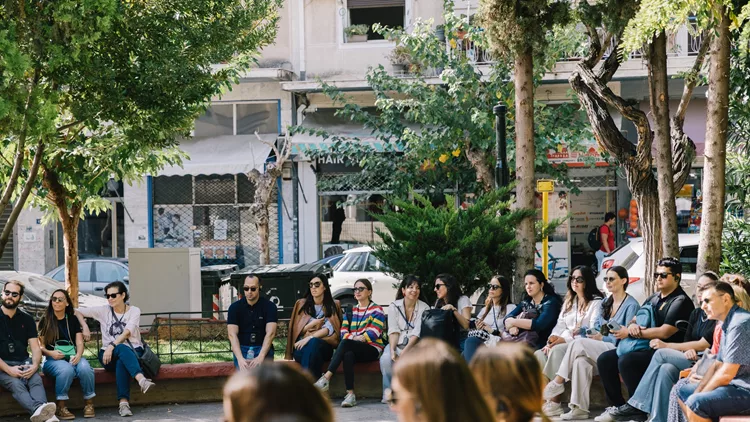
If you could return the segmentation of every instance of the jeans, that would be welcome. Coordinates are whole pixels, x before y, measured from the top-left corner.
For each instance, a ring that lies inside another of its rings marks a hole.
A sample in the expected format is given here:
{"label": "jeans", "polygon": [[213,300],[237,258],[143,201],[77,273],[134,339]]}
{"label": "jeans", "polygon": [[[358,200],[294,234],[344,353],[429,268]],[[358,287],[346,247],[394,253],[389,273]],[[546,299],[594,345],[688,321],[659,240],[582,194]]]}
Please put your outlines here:
{"label": "jeans", "polygon": [[68,392],[72,383],[75,378],[79,379],[83,393],[83,399],[88,400],[95,397],[95,386],[94,371],[88,362],[85,358],[81,358],[78,364],[74,366],[70,362],[63,360],[55,360],[47,357],[42,369],[45,376],[51,377],[55,379],[55,388],[56,400],[69,400]]}
{"label": "jeans", "polygon": [[[13,397],[29,414],[33,414],[36,409],[47,402],[46,393],[40,376],[37,372],[28,379],[23,379],[15,378],[0,370],[0,385],[11,393]],[[25,364],[24,362],[5,361],[8,366],[19,366]]]}
{"label": "jeans", "polygon": [[[248,351],[252,349],[254,357],[257,357],[260,353],[262,346],[250,346],[240,345],[241,352],[243,356],[247,357]],[[273,346],[271,346],[266,356],[265,361],[273,361],[275,352]],[[233,362],[236,369],[239,369],[238,362],[236,356],[233,356]]]}
{"label": "jeans", "polygon": [[681,370],[689,368],[693,362],[685,358],[684,352],[666,348],[657,350],[653,357],[634,394],[628,402],[632,406],[650,415],[650,420],[657,422],[666,422],[669,408],[669,395],[672,388],[679,379],[679,374]]}
{"label": "jeans", "polygon": [[116,378],[117,400],[121,399],[130,400],[130,387],[131,379],[133,379],[139,374],[143,374],[137,357],[143,355],[143,348],[139,347],[133,349],[125,344],[117,344],[114,349],[109,363],[105,365],[103,361],[104,350],[100,348],[98,356],[100,362],[106,371],[111,372],[115,372]]}
{"label": "jeans", "polygon": [[463,348],[462,354],[464,358],[469,363],[473,357],[479,349],[479,348],[484,346],[484,340],[478,337],[468,337],[464,343]]}
{"label": "jeans", "polygon": [[626,403],[621,391],[620,376],[621,376],[627,388],[629,396],[633,396],[637,387],[648,367],[655,351],[650,349],[648,350],[631,352],[621,357],[617,356],[616,349],[602,353],[597,360],[597,366],[600,376],[607,398],[611,405],[618,407]]}
{"label": "jeans", "polygon": [[699,383],[686,383],[681,386],[677,392],[678,398],[693,412],[700,417],[716,421],[723,416],[737,416],[750,414],[750,390],[732,385],[721,386],[710,392],[706,392],[694,393]]}
{"label": "jeans", "polygon": [[293,355],[293,359],[299,363],[305,369],[309,371],[315,380],[319,379],[321,377],[324,362],[329,361],[333,354],[333,347],[325,341],[318,338],[312,337],[304,347],[300,350],[294,349]]}
{"label": "jeans", "polygon": [[354,364],[362,362],[370,362],[378,360],[380,356],[380,351],[375,347],[363,342],[347,339],[343,339],[336,350],[327,370],[334,374],[343,361],[344,366],[345,384],[347,391],[354,390]]}

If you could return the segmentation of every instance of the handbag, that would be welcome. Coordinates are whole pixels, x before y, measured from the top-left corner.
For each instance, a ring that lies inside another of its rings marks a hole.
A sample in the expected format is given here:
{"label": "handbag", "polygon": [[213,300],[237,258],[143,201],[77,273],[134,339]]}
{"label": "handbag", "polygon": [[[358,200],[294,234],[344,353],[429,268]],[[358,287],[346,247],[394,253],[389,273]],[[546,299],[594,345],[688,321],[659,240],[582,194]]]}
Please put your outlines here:
{"label": "handbag", "polygon": [[423,312],[421,322],[421,329],[420,338],[427,338],[431,337],[440,339],[458,348],[459,346],[460,333],[457,321],[452,311],[439,309],[428,309]]}
{"label": "handbag", "polygon": [[159,357],[152,350],[144,340],[143,343],[143,353],[139,356],[129,339],[128,343],[135,353],[137,357],[142,370],[146,378],[152,379],[156,377],[160,371],[161,363]]}
{"label": "handbag", "polygon": [[[54,350],[62,352],[65,357],[68,358],[72,357],[76,355],[76,347],[71,341],[67,340],[57,340],[54,346]],[[72,339],[72,335],[70,329],[67,314],[65,318],[68,331],[68,337]]]}
{"label": "handbag", "polygon": [[[539,335],[536,331],[519,329],[519,333],[515,336],[510,334],[509,330],[504,329],[501,334],[501,340],[504,341],[525,343],[532,348],[536,349],[540,347],[540,340]],[[534,319],[538,317],[539,313],[538,309],[534,306],[526,306],[523,311],[519,313],[516,319]]]}

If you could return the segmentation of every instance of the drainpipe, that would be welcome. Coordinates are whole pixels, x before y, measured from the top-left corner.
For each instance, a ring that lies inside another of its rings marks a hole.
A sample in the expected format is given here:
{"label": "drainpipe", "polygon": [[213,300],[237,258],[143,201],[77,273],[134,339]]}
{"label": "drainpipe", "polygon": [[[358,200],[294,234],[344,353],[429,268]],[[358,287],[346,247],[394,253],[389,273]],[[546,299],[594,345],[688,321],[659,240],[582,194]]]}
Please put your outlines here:
{"label": "drainpipe", "polygon": [[297,117],[296,125],[301,125],[303,121],[304,117],[304,112],[307,108],[307,105],[303,104],[297,108],[296,114],[297,113],[296,117]]}
{"label": "drainpipe", "polygon": [[299,35],[299,79],[304,81],[306,78],[306,56],[305,33],[305,13],[304,0],[298,0],[299,29],[298,33]]}

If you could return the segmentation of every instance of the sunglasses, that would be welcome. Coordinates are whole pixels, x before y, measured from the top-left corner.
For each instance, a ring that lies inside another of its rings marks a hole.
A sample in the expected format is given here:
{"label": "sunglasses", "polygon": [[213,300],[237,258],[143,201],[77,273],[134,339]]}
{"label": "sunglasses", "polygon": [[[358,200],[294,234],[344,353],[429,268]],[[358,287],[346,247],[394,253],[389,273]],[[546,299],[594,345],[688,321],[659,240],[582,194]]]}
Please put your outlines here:
{"label": "sunglasses", "polygon": [[439,284],[435,284],[434,289],[434,290],[438,290],[442,287],[446,285],[444,284],[437,283]]}
{"label": "sunglasses", "polygon": [[352,290],[355,292],[360,293],[366,291],[364,290],[369,290],[365,287],[356,287]]}
{"label": "sunglasses", "polygon": [[309,285],[310,288],[319,288],[322,284],[323,283],[319,281],[317,282],[310,282]]}
{"label": "sunglasses", "polygon": [[65,297],[53,297],[51,298],[52,302],[61,303],[66,301]]}
{"label": "sunglasses", "polygon": [[616,281],[617,279],[614,277],[604,277],[603,279],[605,283],[611,283]]}
{"label": "sunglasses", "polygon": [[112,294],[104,294],[105,298],[109,299],[113,299],[117,297],[117,296],[122,293],[116,293]]}
{"label": "sunglasses", "polygon": [[581,284],[585,282],[585,280],[583,277],[579,276],[577,277],[572,277],[570,278],[571,282],[575,282]]}
{"label": "sunglasses", "polygon": [[244,286],[243,289],[245,292],[249,291],[256,292],[259,288],[254,286],[252,287],[248,286]]}
{"label": "sunglasses", "polygon": [[672,275],[672,273],[664,272],[654,272],[653,274],[654,278],[658,278],[665,279],[670,275]]}
{"label": "sunglasses", "polygon": [[16,298],[20,296],[20,293],[16,292],[13,292],[6,290],[3,292],[5,296]]}
{"label": "sunglasses", "polygon": [[487,287],[487,289],[493,291],[498,290],[502,288],[501,285],[489,284],[485,287]]}

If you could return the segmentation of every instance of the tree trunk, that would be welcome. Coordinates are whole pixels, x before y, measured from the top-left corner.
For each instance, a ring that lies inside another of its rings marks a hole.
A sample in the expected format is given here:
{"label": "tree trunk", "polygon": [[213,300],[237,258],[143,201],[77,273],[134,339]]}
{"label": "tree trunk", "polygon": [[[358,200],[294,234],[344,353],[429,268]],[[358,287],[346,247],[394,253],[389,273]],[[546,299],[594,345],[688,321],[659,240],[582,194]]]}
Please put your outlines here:
{"label": "tree trunk", "polygon": [[656,187],[656,181],[650,176],[642,179],[641,182],[634,183],[629,183],[632,196],[638,203],[638,213],[643,244],[645,266],[644,281],[644,291],[646,295],[651,295],[655,290],[655,281],[651,273],[656,270],[656,264],[663,254],[662,249],[662,242],[660,228],[663,224],[660,214],[660,199]]}
{"label": "tree trunk", "polygon": [[730,60],[729,16],[721,3],[717,3],[721,18],[716,34],[711,41],[710,54],[706,136],[704,158],[704,169],[702,190],[703,198],[697,271],[698,275],[708,270],[718,271],[721,257],[721,239],[724,217],[725,189],[726,145],[727,137],[728,117],[729,76]]}
{"label": "tree trunk", "polygon": [[80,215],[68,215],[68,209],[63,210],[58,210],[60,215],[61,223],[63,230],[63,240],[65,255],[65,288],[68,292],[72,301],[74,307],[78,307],[79,285],[78,262],[78,251],[77,236],[78,226],[80,219]]}
{"label": "tree trunk", "polygon": [[[533,106],[533,56],[530,50],[522,54],[518,54],[515,60],[514,71],[516,117],[515,121],[516,143],[516,209],[534,209],[535,157]],[[516,230],[516,238],[519,242],[515,267],[514,300],[519,301],[523,296],[523,273],[529,269],[534,268],[535,226],[533,217],[528,217],[520,222]]]}
{"label": "tree trunk", "polygon": [[260,265],[269,265],[271,262],[270,258],[269,229],[269,223],[268,218],[265,218],[264,221],[258,223],[257,228],[259,236],[259,247],[260,251],[259,260]]}
{"label": "tree trunk", "polygon": [[[656,159],[658,196],[661,225],[653,228],[661,231],[662,253],[666,256],[679,257],[679,246],[678,242],[672,150],[670,123],[667,66],[667,45],[665,32],[663,30],[653,38],[649,48],[649,59],[648,64],[649,74],[650,104],[654,122],[654,141],[656,149]],[[644,234],[648,233],[652,230],[643,230]],[[647,265],[646,268],[655,268]],[[642,217],[640,221],[645,221]]]}

